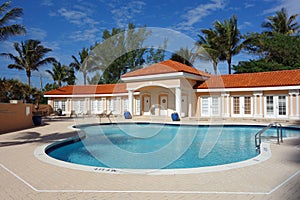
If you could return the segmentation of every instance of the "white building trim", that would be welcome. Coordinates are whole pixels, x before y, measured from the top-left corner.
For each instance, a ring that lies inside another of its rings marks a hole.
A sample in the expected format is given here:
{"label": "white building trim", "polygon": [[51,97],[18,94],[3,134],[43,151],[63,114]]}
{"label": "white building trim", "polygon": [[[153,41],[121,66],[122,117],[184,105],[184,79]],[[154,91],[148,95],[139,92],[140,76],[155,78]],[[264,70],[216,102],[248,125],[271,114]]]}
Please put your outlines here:
{"label": "white building trim", "polygon": [[275,87],[277,86],[271,87],[258,87],[240,88],[220,88],[202,89],[196,89],[193,91],[198,92],[217,92],[237,92],[252,91],[268,91],[285,90],[293,90],[300,89],[300,85],[296,86],[285,86]]}
{"label": "white building trim", "polygon": [[[128,96],[128,93],[116,93],[112,94],[84,94],[76,95],[78,94],[72,95],[44,95],[44,97],[63,97],[63,98],[67,97],[72,98],[89,97],[107,97],[124,96]],[[134,92],[133,95],[138,95],[141,93],[139,92]]]}

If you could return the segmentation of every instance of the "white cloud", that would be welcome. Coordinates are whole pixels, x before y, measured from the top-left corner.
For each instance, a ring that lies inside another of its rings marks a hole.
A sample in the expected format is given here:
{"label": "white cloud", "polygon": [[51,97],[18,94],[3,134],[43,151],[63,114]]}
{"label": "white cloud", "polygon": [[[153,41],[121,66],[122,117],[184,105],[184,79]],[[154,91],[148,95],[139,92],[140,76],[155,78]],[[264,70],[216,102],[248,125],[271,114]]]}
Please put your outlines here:
{"label": "white cloud", "polygon": [[135,16],[143,11],[144,8],[146,4],[145,2],[137,0],[132,0],[134,1],[124,2],[127,4],[123,5],[119,5],[119,2],[113,2],[107,5],[112,9],[110,10],[113,16],[113,18],[116,22],[117,26],[122,27],[126,26],[128,23],[133,22]]}
{"label": "white cloud", "polygon": [[249,27],[253,27],[253,24],[250,22],[247,21],[243,22],[240,26],[239,24],[239,29],[243,30],[244,29],[248,28]]}
{"label": "white cloud", "polygon": [[[71,10],[64,8],[62,8],[58,10],[58,15],[63,17],[68,21],[73,24],[78,26],[89,25],[96,25],[99,23],[90,17],[86,14],[90,12],[86,12],[77,10]],[[51,13],[49,13],[53,16],[55,16],[55,14]]]}
{"label": "white cloud", "polygon": [[52,1],[53,0],[43,0],[41,3],[41,5],[46,6],[53,6],[54,5]]}
{"label": "white cloud", "polygon": [[244,3],[244,7],[247,8],[254,7],[256,5],[248,3],[246,3],[248,2]]}
{"label": "white cloud", "polygon": [[31,38],[39,40],[44,40],[47,36],[47,32],[44,30],[40,28],[27,28],[27,35]]}
{"label": "white cloud", "polygon": [[[300,14],[300,5],[299,0],[278,0],[278,1],[277,5],[271,8],[264,11],[263,14],[276,14],[274,13],[281,10],[281,8],[285,8],[287,11],[289,15]],[[299,22],[299,17],[298,20]]]}
{"label": "white cloud", "polygon": [[177,25],[176,29],[183,30],[190,30],[195,23],[199,22],[205,17],[209,15],[213,12],[217,10],[222,9],[225,7],[225,2],[222,0],[213,0],[209,3],[205,4],[201,4],[194,8],[187,11],[186,14],[182,15],[183,21]]}
{"label": "white cloud", "polygon": [[48,48],[52,49],[52,51],[60,50],[61,48],[60,49],[60,44],[58,42],[52,41],[54,42],[44,41],[43,44],[43,46]]}
{"label": "white cloud", "polygon": [[71,23],[75,24],[76,25],[81,25],[85,18],[87,18],[87,17],[86,13],[79,11],[71,10],[67,10],[66,8],[62,8],[58,10],[59,15],[64,17],[65,19]]}
{"label": "white cloud", "polygon": [[91,28],[93,29],[89,29],[76,31],[75,32],[71,34],[70,38],[74,40],[75,41],[85,41],[94,42],[98,39],[97,38],[99,31],[97,28]]}

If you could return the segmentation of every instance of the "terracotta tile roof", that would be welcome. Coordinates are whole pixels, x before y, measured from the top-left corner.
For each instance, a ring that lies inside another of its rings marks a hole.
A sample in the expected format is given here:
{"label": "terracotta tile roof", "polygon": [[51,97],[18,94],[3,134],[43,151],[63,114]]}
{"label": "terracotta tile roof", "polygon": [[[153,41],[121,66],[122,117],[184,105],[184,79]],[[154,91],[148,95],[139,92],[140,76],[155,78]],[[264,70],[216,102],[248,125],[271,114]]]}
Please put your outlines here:
{"label": "terracotta tile roof", "polygon": [[210,74],[197,70],[197,69],[178,62],[170,60],[167,60],[162,62],[151,65],[145,68],[140,69],[127,73],[122,76],[122,78],[129,77],[141,76],[150,75],[162,74],[178,72],[184,72],[196,75],[209,77],[211,75]]}
{"label": "terracotta tile roof", "polygon": [[93,85],[74,85],[66,86],[53,90],[46,92],[45,91],[45,95],[72,95],[97,94],[106,94],[123,93],[127,93],[126,86],[126,84],[122,83],[120,84],[113,84]]}
{"label": "terracotta tile roof", "polygon": [[300,69],[298,70],[290,70],[276,71],[268,72],[252,73],[238,74],[226,75],[212,76],[206,81],[196,86],[197,89],[218,88],[238,88],[257,87],[261,87],[284,86],[291,86],[300,85]]}

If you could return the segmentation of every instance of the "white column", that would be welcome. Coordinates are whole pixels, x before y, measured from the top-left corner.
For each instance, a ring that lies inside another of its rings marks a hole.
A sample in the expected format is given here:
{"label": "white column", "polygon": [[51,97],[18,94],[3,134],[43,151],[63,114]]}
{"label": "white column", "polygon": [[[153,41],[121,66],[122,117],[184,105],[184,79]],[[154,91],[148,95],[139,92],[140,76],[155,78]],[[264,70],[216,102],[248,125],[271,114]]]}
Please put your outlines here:
{"label": "white column", "polygon": [[[229,95],[229,94],[230,93],[226,92],[221,94],[222,98],[222,117],[229,117],[229,102],[230,104],[229,98],[230,100]],[[225,101],[225,96],[226,98],[226,104]],[[225,108],[226,106],[226,110],[225,112]]]}
{"label": "white column", "polygon": [[293,107],[293,93],[291,93],[289,94],[290,100],[290,111],[289,114],[290,112],[290,117],[293,117],[294,116]]}
{"label": "white column", "polygon": [[85,103],[84,114],[85,114],[91,110],[91,107],[90,98],[85,98]]}
{"label": "white column", "polygon": [[254,111],[253,114],[256,118],[257,114],[257,96],[258,95],[254,94],[254,100],[253,107]]}
{"label": "white column", "polygon": [[182,88],[178,87],[176,88],[175,89],[175,99],[176,103],[175,101],[176,107],[175,105],[176,109],[176,111],[180,117],[181,115],[181,99],[182,99],[181,95],[182,91],[181,93],[181,89]]}
{"label": "white column", "polygon": [[[260,101],[260,112],[259,116],[262,117],[263,117],[262,106],[263,102],[263,98],[262,94],[259,95]],[[265,106],[266,106],[266,105],[265,104]]]}
{"label": "white column", "polygon": [[299,94],[296,94],[296,117],[299,118]]}
{"label": "white column", "polygon": [[263,116],[262,109],[262,99],[263,99],[262,95],[259,95],[259,116],[262,117]]}
{"label": "white column", "polygon": [[131,114],[132,116],[133,114],[133,92],[134,91],[130,90],[128,92],[128,109]]}
{"label": "white column", "polygon": [[226,113],[226,117],[229,117],[231,112],[230,111],[229,107],[230,105],[230,96],[229,93],[226,97],[227,104]]}
{"label": "white column", "polygon": [[192,117],[192,92],[193,91],[189,90],[188,95],[188,117]]}
{"label": "white column", "polygon": [[222,93],[221,100],[221,106],[222,104],[221,109],[221,116],[224,117],[225,113],[225,98],[223,94]]}

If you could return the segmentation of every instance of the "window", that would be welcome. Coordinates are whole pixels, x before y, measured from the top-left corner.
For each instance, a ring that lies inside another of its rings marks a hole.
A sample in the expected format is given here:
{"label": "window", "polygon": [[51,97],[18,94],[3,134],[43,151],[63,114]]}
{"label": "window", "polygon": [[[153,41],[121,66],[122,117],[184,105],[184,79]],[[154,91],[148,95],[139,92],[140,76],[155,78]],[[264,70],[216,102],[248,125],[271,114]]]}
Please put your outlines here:
{"label": "window", "polygon": [[141,110],[139,109],[141,108],[140,105],[141,107],[140,98],[136,98],[136,105],[135,109],[136,107],[135,112],[136,115],[140,115]]}
{"label": "window", "polygon": [[113,105],[114,103],[113,104],[114,99],[110,98],[112,99],[108,99],[108,111],[113,111],[114,109]]}
{"label": "window", "polygon": [[123,111],[128,111],[128,99],[123,99]]}
{"label": "window", "polygon": [[277,95],[275,96],[266,96],[265,101],[265,112],[267,117],[275,118],[278,117],[282,117],[287,116],[287,96],[282,95],[278,96]]}
{"label": "window", "polygon": [[201,115],[206,116],[210,115],[209,114],[209,104],[208,97],[202,97],[201,100]]}
{"label": "window", "polygon": [[83,112],[84,110],[84,101],[82,100],[80,100],[80,111]]}
{"label": "window", "polygon": [[91,103],[92,111],[95,112],[97,111],[97,102],[98,104],[97,100],[92,100]]}
{"label": "window", "polygon": [[251,97],[244,97],[244,114],[249,115],[251,114]]}
{"label": "window", "polygon": [[66,101],[64,100],[55,100],[54,103],[54,111],[58,111],[56,110],[61,109],[62,111],[66,111]]}
{"label": "window", "polygon": [[73,105],[73,110],[75,110],[75,112],[79,112],[79,108],[80,110],[79,105],[79,101],[78,100],[74,100]]}
{"label": "window", "polygon": [[240,114],[240,98],[238,97],[233,97],[233,114]]}
{"label": "window", "polygon": [[61,107],[62,111],[66,111],[66,106],[65,105],[66,101],[61,101]]}
{"label": "window", "polygon": [[54,104],[54,111],[57,111],[59,108],[59,101],[56,101],[55,99]]}
{"label": "window", "polygon": [[114,98],[113,101],[113,111],[119,111],[118,108],[119,107],[118,104],[119,102],[117,98]]}
{"label": "window", "polygon": [[219,115],[219,97],[212,97],[212,108],[211,106],[212,110],[212,115],[217,116],[215,115]]}
{"label": "window", "polygon": [[279,96],[278,99],[278,105],[279,113],[277,114],[282,115],[286,115],[286,96]]}
{"label": "window", "polygon": [[273,102],[274,104],[273,96],[267,96],[266,99],[267,113],[269,115],[273,115],[274,113],[274,107]]}
{"label": "window", "polygon": [[102,99],[98,99],[97,102],[97,111],[99,112],[103,112],[103,103]]}

